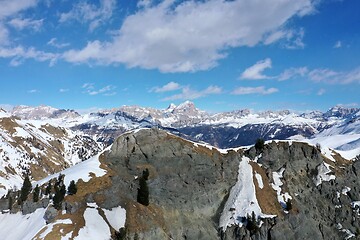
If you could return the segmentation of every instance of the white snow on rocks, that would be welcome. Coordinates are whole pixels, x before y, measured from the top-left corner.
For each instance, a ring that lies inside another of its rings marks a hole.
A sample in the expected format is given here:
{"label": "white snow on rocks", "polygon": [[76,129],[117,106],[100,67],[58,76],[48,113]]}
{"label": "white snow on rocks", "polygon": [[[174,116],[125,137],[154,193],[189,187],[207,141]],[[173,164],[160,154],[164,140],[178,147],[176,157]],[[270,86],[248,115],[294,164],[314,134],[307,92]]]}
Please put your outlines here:
{"label": "white snow on rocks", "polygon": [[315,184],[316,186],[320,185],[323,181],[329,181],[335,179],[336,177],[330,168],[330,165],[324,162],[317,167],[318,174],[315,180]]}
{"label": "white snow on rocks", "polygon": [[67,187],[72,179],[76,182],[81,178],[84,182],[88,182],[91,178],[91,177],[90,173],[94,173],[96,177],[100,177],[106,174],[106,170],[102,169],[100,166],[99,155],[100,157],[101,153],[98,153],[98,154],[83,162],[79,163],[76,165],[70,168],[64,170],[60,172],[49,176],[37,182],[33,183],[33,187],[37,184],[41,185],[47,182],[51,179],[56,178],[61,174],[65,174],[64,182]]}
{"label": "white snow on rocks", "polygon": [[282,189],[283,184],[281,180],[283,177],[283,173],[284,175],[285,168],[281,168],[280,171],[276,172],[273,172],[273,179],[274,183],[271,184],[273,189],[277,192],[277,198],[279,203],[284,207],[286,204],[288,200],[292,199],[291,195],[287,192],[284,192]]}
{"label": "white snow on rocks", "polygon": [[108,210],[107,209],[103,209],[103,210],[108,221],[113,228],[118,231],[121,228],[125,226],[126,214],[126,210],[120,206],[119,207]]}
{"label": "white snow on rocks", "polygon": [[229,197],[226,203],[222,213],[220,219],[219,227],[225,230],[228,226],[236,225],[243,226],[243,219],[250,215],[254,212],[256,216],[264,218],[271,217],[275,217],[275,215],[269,215],[263,214],[256,197],[255,186],[253,180],[253,171],[252,167],[249,163],[250,159],[246,157],[243,157],[239,165],[238,176],[238,180],[236,184],[231,189]]}

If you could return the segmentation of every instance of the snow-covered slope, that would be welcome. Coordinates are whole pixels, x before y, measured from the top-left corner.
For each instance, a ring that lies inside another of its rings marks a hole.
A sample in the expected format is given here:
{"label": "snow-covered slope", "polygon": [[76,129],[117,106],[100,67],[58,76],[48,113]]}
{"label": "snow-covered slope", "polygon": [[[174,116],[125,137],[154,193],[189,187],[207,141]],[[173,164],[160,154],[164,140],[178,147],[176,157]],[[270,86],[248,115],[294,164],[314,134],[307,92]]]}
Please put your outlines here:
{"label": "snow-covered slope", "polygon": [[36,179],[42,178],[71,166],[96,154],[101,150],[101,146],[91,138],[79,132],[76,133],[69,129],[59,126],[49,124],[49,123],[37,120],[21,120],[8,114],[3,112],[0,117],[0,196],[4,195],[10,189],[19,187],[23,180],[24,174],[29,174],[31,178]]}

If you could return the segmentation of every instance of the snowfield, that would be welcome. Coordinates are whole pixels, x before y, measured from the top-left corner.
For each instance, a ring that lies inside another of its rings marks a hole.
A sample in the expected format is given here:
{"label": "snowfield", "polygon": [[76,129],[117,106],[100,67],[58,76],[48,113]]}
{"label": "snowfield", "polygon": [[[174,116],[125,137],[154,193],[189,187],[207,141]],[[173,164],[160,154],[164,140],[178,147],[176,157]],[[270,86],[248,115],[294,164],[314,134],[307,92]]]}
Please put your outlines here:
{"label": "snowfield", "polygon": [[255,186],[253,180],[254,179],[252,166],[249,163],[250,159],[244,156],[241,160],[239,165],[238,174],[238,180],[235,185],[231,189],[229,197],[226,203],[222,213],[220,219],[219,227],[225,231],[227,227],[234,225],[243,226],[243,218],[250,217],[253,211],[256,216],[263,218],[269,218],[276,217],[276,215],[271,215],[263,214],[256,197]]}

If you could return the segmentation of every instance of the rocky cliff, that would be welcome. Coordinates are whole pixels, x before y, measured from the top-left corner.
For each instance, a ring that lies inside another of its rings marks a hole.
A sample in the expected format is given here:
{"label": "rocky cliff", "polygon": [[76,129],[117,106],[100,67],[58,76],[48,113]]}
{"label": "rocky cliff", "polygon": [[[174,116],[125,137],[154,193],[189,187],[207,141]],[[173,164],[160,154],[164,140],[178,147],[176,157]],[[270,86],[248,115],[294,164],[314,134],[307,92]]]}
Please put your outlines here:
{"label": "rocky cliff", "polygon": [[[84,229],[90,229],[95,233],[106,233],[104,239],[111,237],[115,239],[265,239],[347,239],[358,237],[360,232],[359,211],[360,190],[357,177],[360,172],[360,163],[356,161],[347,161],[334,151],[327,157],[322,154],[320,148],[303,143],[291,142],[271,142],[263,147],[229,150],[222,150],[188,141],[158,129],[142,129],[126,133],[117,138],[110,150],[100,156],[96,173],[93,169],[77,182],[79,191],[74,195],[65,197],[61,210],[57,211],[49,205],[43,206],[47,201],[42,198],[38,207],[45,207],[46,224],[36,232],[36,240],[58,236],[66,236],[70,239],[83,235]],[[141,179],[145,179],[148,189],[149,205],[138,203],[138,190]],[[107,216],[107,212],[118,213],[116,209],[124,209],[127,217],[122,226],[112,224],[120,215]],[[75,172],[86,169],[86,161],[80,164]],[[7,214],[1,214],[0,219],[6,218]],[[87,226],[97,219],[93,227]],[[148,176],[143,176],[148,170]],[[25,203],[25,208],[31,204]]]}

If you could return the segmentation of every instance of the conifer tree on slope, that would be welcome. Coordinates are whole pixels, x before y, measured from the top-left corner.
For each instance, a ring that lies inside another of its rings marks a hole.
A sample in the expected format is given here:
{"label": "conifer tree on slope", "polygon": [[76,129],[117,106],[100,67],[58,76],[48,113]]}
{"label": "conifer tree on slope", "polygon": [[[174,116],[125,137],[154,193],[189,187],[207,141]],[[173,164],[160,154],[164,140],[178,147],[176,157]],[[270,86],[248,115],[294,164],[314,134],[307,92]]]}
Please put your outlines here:
{"label": "conifer tree on slope", "polygon": [[24,179],[23,185],[21,189],[20,200],[22,202],[23,202],[27,199],[28,195],[30,192],[32,188],[32,184],[31,183],[28,175],[26,175]]}

